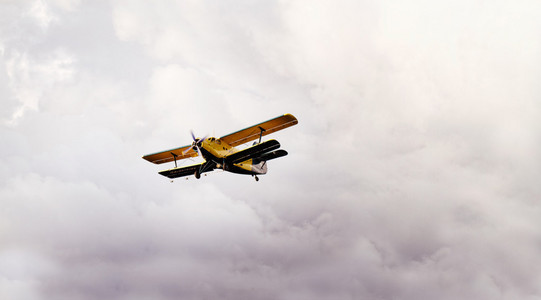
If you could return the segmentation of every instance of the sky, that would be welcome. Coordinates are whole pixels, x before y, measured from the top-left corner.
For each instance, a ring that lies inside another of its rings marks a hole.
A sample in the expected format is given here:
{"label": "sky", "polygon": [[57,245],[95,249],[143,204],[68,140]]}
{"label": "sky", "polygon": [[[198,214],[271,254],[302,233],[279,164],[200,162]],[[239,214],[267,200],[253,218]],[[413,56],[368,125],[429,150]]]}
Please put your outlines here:
{"label": "sky", "polygon": [[[316,299],[541,299],[541,95],[541,2],[532,0],[506,1],[459,0],[455,1],[397,0],[162,1],[6,0],[0,2],[0,299],[40,300],[45,299]],[[258,183],[250,177],[216,171],[203,178],[171,181],[156,173],[173,165],[152,165],[140,156],[191,143],[190,129],[199,135],[221,136],[285,113],[296,115],[299,124],[272,135],[290,155],[269,163],[269,171]]]}

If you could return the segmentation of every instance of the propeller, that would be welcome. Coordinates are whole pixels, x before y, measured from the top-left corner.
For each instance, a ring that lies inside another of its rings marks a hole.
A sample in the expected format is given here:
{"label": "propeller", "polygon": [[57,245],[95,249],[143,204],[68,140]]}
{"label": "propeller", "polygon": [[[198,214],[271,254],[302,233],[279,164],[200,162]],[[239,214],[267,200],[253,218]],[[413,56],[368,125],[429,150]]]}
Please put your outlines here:
{"label": "propeller", "polygon": [[196,148],[199,155],[201,155],[200,148],[199,148],[202,142],[203,141],[209,136],[207,135],[202,138],[197,139],[194,134],[193,131],[190,131],[193,141],[191,146],[187,149],[183,151],[183,155],[184,155],[188,152],[195,147]]}

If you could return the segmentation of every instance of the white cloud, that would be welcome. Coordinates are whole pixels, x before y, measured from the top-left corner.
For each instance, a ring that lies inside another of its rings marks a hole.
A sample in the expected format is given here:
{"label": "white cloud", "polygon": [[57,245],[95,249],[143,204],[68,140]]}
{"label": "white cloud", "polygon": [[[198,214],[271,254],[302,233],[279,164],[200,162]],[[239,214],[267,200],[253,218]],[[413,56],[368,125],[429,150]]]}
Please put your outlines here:
{"label": "white cloud", "polygon": [[[17,120],[0,128],[0,183],[0,296],[34,299],[176,299],[180,298],[321,299],[336,298],[401,299],[538,299],[541,294],[539,263],[539,175],[538,32],[537,3],[432,2],[296,1],[226,3],[180,2],[155,3],[123,1],[108,5],[91,2],[38,2],[7,6],[0,23],[2,98],[4,120]],[[269,173],[256,184],[252,178],[217,172],[199,180],[178,180],[171,184],[155,172],[161,168],[139,159],[142,154],[190,143],[189,131],[219,136],[283,113],[292,113],[299,118],[299,125],[274,135],[291,154],[270,164]]]}
{"label": "white cloud", "polygon": [[6,70],[9,82],[9,86],[13,92],[15,97],[20,103],[19,107],[13,114],[9,122],[12,123],[24,115],[25,111],[30,110],[39,110],[40,98],[56,84],[68,82],[74,77],[73,62],[73,57],[61,50],[58,50],[42,61],[31,60],[27,54],[17,52],[11,55],[6,61]]}

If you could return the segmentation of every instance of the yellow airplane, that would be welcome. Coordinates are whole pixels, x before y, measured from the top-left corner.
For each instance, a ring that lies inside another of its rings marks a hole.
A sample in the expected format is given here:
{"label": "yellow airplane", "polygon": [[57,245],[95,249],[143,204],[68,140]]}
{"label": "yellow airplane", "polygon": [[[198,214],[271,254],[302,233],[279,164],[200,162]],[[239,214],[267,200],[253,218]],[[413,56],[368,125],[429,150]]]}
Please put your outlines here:
{"label": "yellow airplane", "polygon": [[[157,164],[175,161],[175,168],[158,172],[162,175],[172,179],[192,175],[199,179],[203,173],[219,169],[239,174],[245,174],[254,176],[256,181],[260,181],[257,175],[267,174],[267,161],[287,155],[287,151],[280,149],[280,143],[274,139],[261,142],[262,137],[275,132],[297,124],[298,120],[292,114],[286,114],[218,138],[210,137],[196,138],[192,131],[192,144],[169,150],[143,156],[144,160]],[[205,160],[201,163],[177,168],[177,161],[200,155]],[[241,150],[234,147],[252,141],[258,139],[251,147]]]}

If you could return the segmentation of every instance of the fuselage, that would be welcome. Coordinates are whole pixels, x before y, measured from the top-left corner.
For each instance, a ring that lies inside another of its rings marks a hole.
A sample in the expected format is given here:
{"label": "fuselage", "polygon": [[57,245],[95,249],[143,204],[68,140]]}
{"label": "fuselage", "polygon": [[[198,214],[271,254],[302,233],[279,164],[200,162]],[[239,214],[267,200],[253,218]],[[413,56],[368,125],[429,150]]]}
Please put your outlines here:
{"label": "fuselage", "polygon": [[222,169],[234,173],[251,175],[262,174],[267,174],[267,165],[265,161],[260,161],[256,159],[250,159],[240,162],[232,163],[227,160],[227,156],[239,152],[240,150],[227,144],[226,142],[214,137],[209,137],[203,140],[197,140],[198,147],[194,148],[201,152],[200,155],[208,162],[214,162],[214,169]]}

